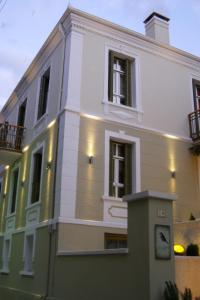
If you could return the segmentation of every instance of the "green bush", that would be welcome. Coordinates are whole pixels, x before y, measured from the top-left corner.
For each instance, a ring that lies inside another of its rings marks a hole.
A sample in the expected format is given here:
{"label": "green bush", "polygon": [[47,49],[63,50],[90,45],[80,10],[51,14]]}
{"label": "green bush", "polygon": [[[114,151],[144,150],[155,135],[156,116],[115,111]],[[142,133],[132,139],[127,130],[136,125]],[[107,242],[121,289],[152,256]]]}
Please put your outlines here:
{"label": "green bush", "polygon": [[186,253],[187,256],[198,256],[199,254],[199,248],[197,244],[192,244],[191,242],[191,244],[187,246]]}

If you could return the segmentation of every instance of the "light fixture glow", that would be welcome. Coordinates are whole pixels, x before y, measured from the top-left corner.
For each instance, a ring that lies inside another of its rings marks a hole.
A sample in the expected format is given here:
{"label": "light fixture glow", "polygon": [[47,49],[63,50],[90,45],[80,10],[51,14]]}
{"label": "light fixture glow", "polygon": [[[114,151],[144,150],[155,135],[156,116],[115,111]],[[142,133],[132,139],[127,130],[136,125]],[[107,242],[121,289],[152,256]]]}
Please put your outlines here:
{"label": "light fixture glow", "polygon": [[164,136],[171,139],[175,139],[178,140],[179,138],[177,136],[169,134],[164,134]]}
{"label": "light fixture glow", "polygon": [[174,247],[174,252],[178,254],[182,254],[186,251],[185,250],[184,246],[183,246],[179,244],[175,244]]}
{"label": "light fixture glow", "polygon": [[83,117],[84,115],[84,117],[96,120],[102,120],[102,118],[92,115],[88,114],[82,114]]}
{"label": "light fixture glow", "polygon": [[9,165],[6,165],[5,168],[7,171],[9,169]]}
{"label": "light fixture glow", "polygon": [[27,151],[29,148],[29,146],[28,145],[24,147],[22,151],[23,153]]}
{"label": "light fixture glow", "polygon": [[89,164],[93,164],[94,158],[93,156],[89,156],[88,158],[88,162]]}
{"label": "light fixture glow", "polygon": [[55,124],[56,120],[57,119],[54,120],[48,124],[47,128],[50,128]]}

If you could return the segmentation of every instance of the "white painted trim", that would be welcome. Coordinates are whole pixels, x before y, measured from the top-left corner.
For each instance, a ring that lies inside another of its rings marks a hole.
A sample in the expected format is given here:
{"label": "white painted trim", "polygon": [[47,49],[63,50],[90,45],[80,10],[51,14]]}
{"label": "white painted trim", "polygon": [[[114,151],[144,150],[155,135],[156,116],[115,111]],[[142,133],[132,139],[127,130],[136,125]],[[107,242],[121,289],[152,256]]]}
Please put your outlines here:
{"label": "white painted trim", "polygon": [[22,276],[30,277],[34,277],[34,272],[30,272],[23,270],[18,273]]}
{"label": "white painted trim", "polygon": [[[9,264],[11,254],[12,242],[12,236],[10,233],[9,235],[5,235],[4,238],[3,244],[2,259],[2,266],[3,264],[2,270],[9,272]],[[6,241],[9,241],[9,246],[8,253],[5,248],[6,246]],[[6,267],[5,264],[5,256],[7,260],[7,264],[8,264]]]}
{"label": "white painted trim", "polygon": [[0,202],[2,200],[3,192],[3,176],[0,176],[0,187],[1,185],[0,194]]}
{"label": "white painted trim", "polygon": [[34,154],[40,150],[41,148],[42,150],[42,158],[41,175],[40,191],[39,200],[38,199],[37,204],[41,203],[41,195],[43,183],[44,164],[44,158],[45,148],[46,144],[44,140],[43,142],[37,144],[33,150],[32,151],[30,155],[31,155],[31,161],[29,174],[29,178],[28,195],[28,199],[26,208],[29,208],[33,206],[36,202],[32,204],[31,203],[32,185],[33,174],[33,170],[34,166],[33,167],[34,158]]}
{"label": "white painted trim", "polygon": [[[14,166],[11,171],[10,176],[11,179],[10,180],[9,188],[8,193],[9,193],[8,200],[7,217],[8,217],[12,216],[16,214],[17,206],[18,203],[17,203],[19,192],[19,186],[20,186],[19,184],[21,176],[21,164],[20,162],[15,165]],[[15,211],[12,213],[10,213],[11,205],[11,200],[13,199],[11,199],[13,188],[13,174],[18,168],[18,174],[17,187],[16,200],[15,207]]]}
{"label": "white painted trim", "polygon": [[121,248],[117,249],[112,249],[96,250],[78,251],[58,251],[56,255],[59,256],[87,256],[104,255],[113,255],[128,254],[129,252],[130,251],[126,248]]}
{"label": "white painted trim", "polygon": [[[114,45],[107,45],[105,46],[104,55],[104,94],[102,102],[104,106],[104,111],[107,115],[107,113],[112,113],[111,110],[113,107],[117,107],[121,109],[122,111],[126,111],[127,110],[130,114],[132,113],[137,114],[137,119],[140,120],[140,118],[142,110],[141,97],[140,93],[141,90],[140,61],[139,53],[136,52],[131,49],[126,48],[121,44],[117,43]],[[132,70],[133,68],[132,73],[134,73],[134,77],[131,79],[135,80],[135,82],[131,82],[132,88],[132,92],[135,93],[135,97],[133,98],[133,93],[131,96],[132,100],[134,99],[134,101],[135,105],[131,106],[131,107],[123,105],[116,104],[109,101],[108,100],[108,84],[109,62],[109,51],[113,51],[120,54],[124,55],[125,57],[129,57],[133,59]],[[132,117],[134,118],[134,114]]]}
{"label": "white painted trim", "polygon": [[33,263],[35,259],[35,255],[36,241],[36,230],[34,229],[26,229],[24,236],[24,245],[23,254],[24,270],[20,272],[24,272],[28,273],[31,271],[27,271],[25,268],[26,268],[25,263],[26,263],[26,259],[27,243],[27,239],[29,236],[33,236],[33,240],[32,257],[32,261]]}
{"label": "white painted trim", "polygon": [[[51,84],[51,70],[52,68],[51,57],[42,67],[40,70],[37,81],[38,81],[37,86],[36,100],[35,111],[34,123],[34,127],[37,127],[38,123],[40,123],[42,118],[43,120],[45,115],[48,115],[49,101],[49,92]],[[50,77],[48,91],[47,99],[46,112],[42,115],[40,119],[37,119],[38,111],[38,107],[39,103],[40,93],[41,81],[42,77],[44,74],[48,69],[49,67],[50,69]]]}
{"label": "white painted trim", "polygon": [[74,219],[60,217],[57,221],[58,223],[71,224],[79,225],[92,226],[99,227],[118,228],[127,229],[127,228],[126,224],[117,223],[113,222],[98,221],[92,220]]}
{"label": "white painted trim", "polygon": [[105,143],[104,158],[105,156],[104,165],[104,197],[109,197],[109,169],[110,149],[110,140],[115,139],[119,141],[126,142],[128,142],[134,145],[132,155],[133,153],[133,160],[132,158],[133,164],[133,173],[134,171],[132,178],[136,181],[132,182],[132,186],[133,192],[140,192],[141,188],[141,184],[140,165],[140,140],[139,138],[127,135],[122,131],[116,132],[105,130]]}

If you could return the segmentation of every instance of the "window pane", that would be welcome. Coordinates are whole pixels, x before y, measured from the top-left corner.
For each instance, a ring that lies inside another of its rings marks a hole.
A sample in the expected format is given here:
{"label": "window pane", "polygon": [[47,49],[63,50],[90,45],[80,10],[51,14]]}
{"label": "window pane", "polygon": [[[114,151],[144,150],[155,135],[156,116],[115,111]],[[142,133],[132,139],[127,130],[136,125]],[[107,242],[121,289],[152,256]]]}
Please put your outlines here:
{"label": "window pane", "polygon": [[125,60],[119,59],[118,62],[119,67],[118,68],[120,71],[125,72]]}
{"label": "window pane", "polygon": [[124,168],[125,164],[124,161],[120,160],[119,163],[119,175],[118,182],[122,184],[124,183],[124,174],[125,176],[124,172]]}
{"label": "window pane", "polygon": [[123,157],[125,156],[125,144],[118,144],[118,156]]}
{"label": "window pane", "polygon": [[125,195],[125,192],[124,187],[119,187],[118,190],[118,197],[121,198]]}
{"label": "window pane", "polygon": [[34,166],[33,167],[33,171],[32,188],[32,192],[31,203],[35,203],[35,202],[39,201],[40,191],[41,172],[42,162],[42,153],[35,153],[34,155],[33,162]]}
{"label": "window pane", "polygon": [[12,192],[11,201],[11,208],[10,213],[14,213],[15,212],[16,204],[17,192],[18,176],[19,171],[18,169],[14,171],[13,174]]}

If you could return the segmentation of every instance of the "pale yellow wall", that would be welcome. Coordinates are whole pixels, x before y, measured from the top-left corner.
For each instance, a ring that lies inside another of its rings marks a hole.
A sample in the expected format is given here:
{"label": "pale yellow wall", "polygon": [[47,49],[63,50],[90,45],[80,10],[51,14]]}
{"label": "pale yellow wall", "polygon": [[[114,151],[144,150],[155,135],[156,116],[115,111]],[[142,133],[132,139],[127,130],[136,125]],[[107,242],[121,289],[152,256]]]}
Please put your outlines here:
{"label": "pale yellow wall", "polygon": [[200,273],[200,258],[198,257],[175,257],[175,276],[177,285],[180,291],[183,292],[186,288],[190,288],[192,292],[193,298],[193,299],[197,299],[194,297],[200,297],[200,287],[199,283]]}
{"label": "pale yellow wall", "polygon": [[[119,52],[127,51],[132,55],[136,54],[138,58],[140,72],[138,88],[143,112],[143,120],[141,123],[136,120],[131,120],[131,124],[136,124],[177,135],[189,137],[187,114],[193,111],[192,86],[192,76],[195,72],[192,67],[174,61],[178,59],[183,62],[184,58],[172,52],[167,52],[162,49],[158,49],[155,53],[137,48],[137,42],[127,46],[126,42],[121,42],[117,40],[112,40],[96,33],[86,31],[84,38],[82,77],[82,89],[81,110],[88,113],[100,115],[104,114],[104,107],[102,103],[104,99],[104,85],[108,85],[103,81],[106,73],[105,66],[105,49],[110,47],[114,48]],[[151,47],[144,42],[145,47],[149,48]],[[159,56],[164,54],[164,57]]]}
{"label": "pale yellow wall", "polygon": [[180,244],[184,246],[184,247],[186,251],[187,246],[192,243],[200,246],[200,233],[199,235],[200,229],[200,223],[199,219],[197,220],[189,221],[181,223],[175,223],[174,226],[174,240],[175,244]]}
{"label": "pale yellow wall", "polygon": [[[140,138],[141,146],[141,190],[149,189],[169,193],[176,193],[178,198],[174,205],[174,214],[175,220],[188,220],[191,212],[198,218],[200,215],[200,199],[198,182],[196,157],[192,155],[189,151],[190,144],[184,141],[168,139],[168,138],[126,126],[113,124],[82,117],[80,125],[79,155],[78,162],[78,172],[76,218],[87,219],[102,220],[103,208],[102,196],[104,195],[104,154],[105,130],[109,130],[114,132],[125,131],[125,134]],[[94,165],[88,165],[88,155],[94,155]],[[176,178],[172,180],[170,170],[176,170]]]}
{"label": "pale yellow wall", "polygon": [[58,252],[61,251],[78,251],[101,250],[105,249],[104,241],[104,233],[111,233],[126,234],[127,232],[125,229],[113,228],[104,227],[87,225],[69,224],[65,224],[61,223],[58,228]]}

